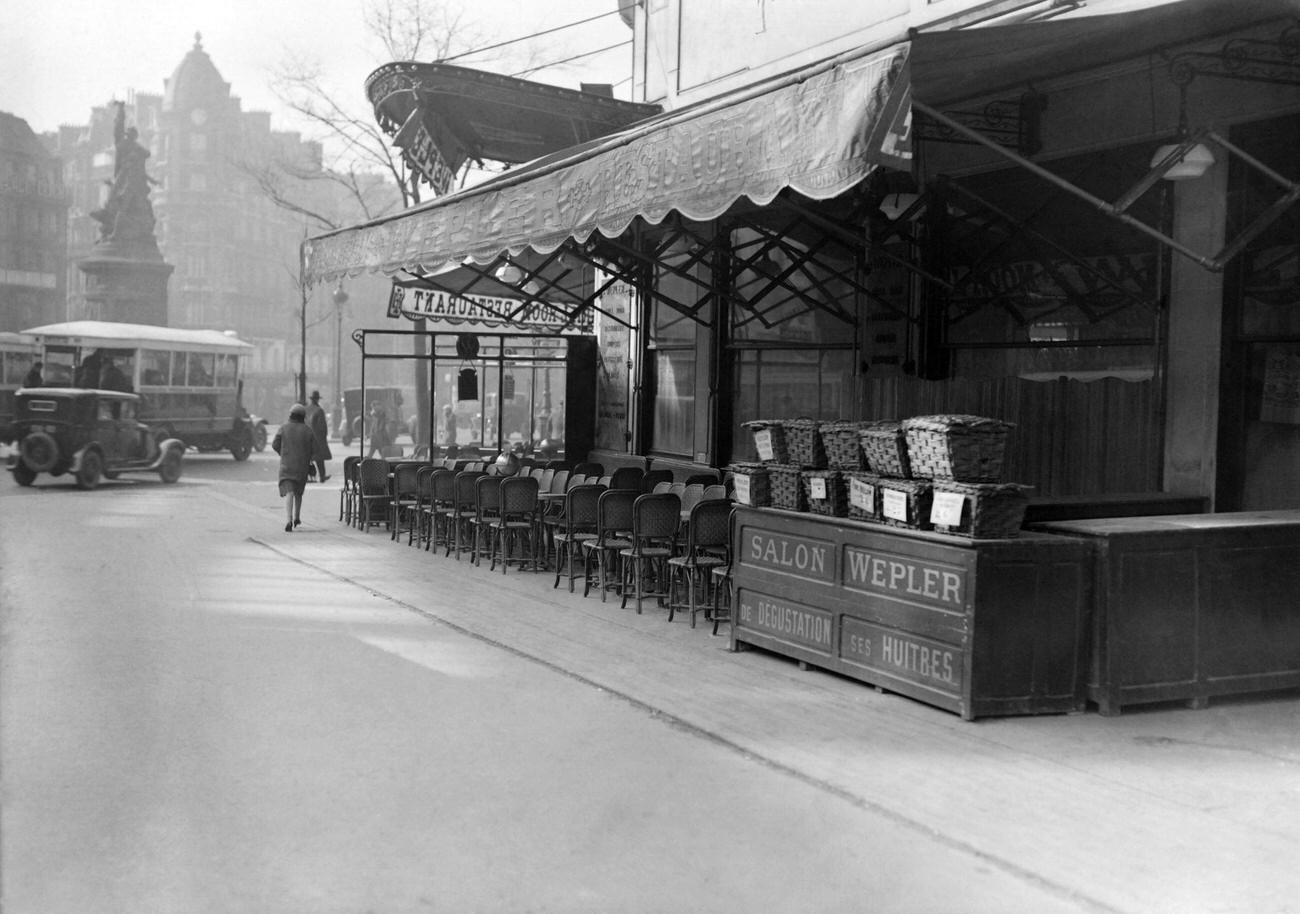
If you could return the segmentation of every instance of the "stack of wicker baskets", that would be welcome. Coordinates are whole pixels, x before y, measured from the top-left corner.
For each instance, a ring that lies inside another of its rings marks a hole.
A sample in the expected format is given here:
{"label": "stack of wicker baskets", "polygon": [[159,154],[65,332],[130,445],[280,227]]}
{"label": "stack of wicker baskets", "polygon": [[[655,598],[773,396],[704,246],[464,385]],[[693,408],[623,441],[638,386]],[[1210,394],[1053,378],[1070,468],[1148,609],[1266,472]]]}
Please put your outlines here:
{"label": "stack of wicker baskets", "polygon": [[1006,441],[1012,425],[997,419],[968,415],[930,415],[910,418],[902,424],[909,460],[914,474],[932,478],[932,507],[930,515],[934,528],[942,532],[978,538],[1004,538],[1018,535],[1027,503],[1027,486],[1001,481]]}
{"label": "stack of wicker baskets", "polygon": [[891,525],[924,529],[928,527],[930,483],[913,479],[905,440],[900,422],[878,421],[864,424],[858,431],[859,444],[868,470],[848,473],[849,501],[848,516],[855,519],[875,521]]}

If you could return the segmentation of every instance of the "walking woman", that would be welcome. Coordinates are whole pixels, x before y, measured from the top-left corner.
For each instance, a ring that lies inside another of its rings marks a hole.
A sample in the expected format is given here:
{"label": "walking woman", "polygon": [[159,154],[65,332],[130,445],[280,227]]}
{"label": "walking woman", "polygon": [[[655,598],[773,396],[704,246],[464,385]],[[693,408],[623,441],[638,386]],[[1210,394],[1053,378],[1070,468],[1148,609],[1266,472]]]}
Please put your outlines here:
{"label": "walking woman", "polygon": [[286,499],[286,520],[285,531],[290,532],[301,523],[300,513],[308,475],[308,468],[312,461],[321,458],[317,440],[310,427],[305,424],[306,408],[301,404],[294,404],[289,411],[289,422],[281,426],[272,443],[273,450],[280,455],[279,478],[279,489],[281,497]]}

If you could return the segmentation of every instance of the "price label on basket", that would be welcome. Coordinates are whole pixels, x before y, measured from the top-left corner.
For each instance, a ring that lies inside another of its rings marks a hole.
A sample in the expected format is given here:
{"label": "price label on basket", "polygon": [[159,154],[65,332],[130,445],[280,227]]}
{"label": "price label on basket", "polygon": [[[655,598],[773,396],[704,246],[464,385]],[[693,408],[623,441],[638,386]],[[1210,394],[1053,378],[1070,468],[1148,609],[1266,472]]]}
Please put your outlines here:
{"label": "price label on basket", "polygon": [[760,460],[769,461],[774,459],[774,451],[772,441],[772,432],[768,429],[757,430],[754,434],[754,438],[758,454]]}
{"label": "price label on basket", "polygon": [[827,492],[826,479],[819,477],[813,477],[809,479],[809,492],[810,498],[818,500],[826,500],[827,496]]}
{"label": "price label on basket", "polygon": [[736,501],[741,504],[748,506],[752,505],[750,486],[751,479],[748,475],[738,473],[734,475],[734,492]]}
{"label": "price label on basket", "polygon": [[966,498],[963,494],[955,492],[935,492],[933,498],[930,520],[933,524],[953,527],[957,527],[961,525]]}
{"label": "price label on basket", "polygon": [[850,479],[850,505],[867,512],[875,512],[875,487],[869,483],[859,479]]}
{"label": "price label on basket", "polygon": [[905,523],[909,522],[908,511],[908,499],[906,493],[895,489],[882,489],[882,514],[887,518]]}

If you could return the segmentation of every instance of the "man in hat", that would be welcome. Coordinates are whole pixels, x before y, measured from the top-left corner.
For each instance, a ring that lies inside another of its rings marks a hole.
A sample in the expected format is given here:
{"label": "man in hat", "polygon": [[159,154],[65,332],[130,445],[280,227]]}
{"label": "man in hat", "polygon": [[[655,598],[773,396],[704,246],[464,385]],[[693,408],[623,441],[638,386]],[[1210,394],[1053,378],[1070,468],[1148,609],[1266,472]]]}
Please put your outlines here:
{"label": "man in hat", "polygon": [[329,478],[326,474],[325,461],[332,458],[332,453],[328,444],[328,422],[324,409],[318,404],[321,397],[319,390],[314,390],[310,396],[310,403],[306,411],[306,423],[315,436],[317,446],[315,463],[317,471],[316,475],[318,480],[323,483]]}

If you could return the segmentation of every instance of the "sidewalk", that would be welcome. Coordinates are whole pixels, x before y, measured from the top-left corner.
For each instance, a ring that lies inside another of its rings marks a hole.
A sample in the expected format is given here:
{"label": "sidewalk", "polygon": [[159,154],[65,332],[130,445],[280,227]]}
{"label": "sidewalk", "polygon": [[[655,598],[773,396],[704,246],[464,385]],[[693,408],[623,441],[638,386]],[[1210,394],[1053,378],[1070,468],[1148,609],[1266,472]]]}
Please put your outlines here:
{"label": "sidewalk", "polygon": [[913,829],[1077,903],[1080,910],[1139,912],[1241,912],[1275,914],[1300,912],[1300,873],[1294,863],[1300,843],[1300,695],[1216,701],[1206,710],[1162,706],[1133,710],[1113,719],[1087,714],[963,721],[955,715],[760,651],[730,652],[728,637],[710,635],[711,622],[693,630],[681,614],[671,625],[657,606],[641,616],[617,603],[553,588],[554,575],[511,570],[506,575],[393,542],[381,527],[365,534],[337,522],[337,489],[332,483],[310,487],[303,529],[291,536],[265,537],[267,546],[330,575],[368,588],[399,606],[623,697],[688,730]]}

